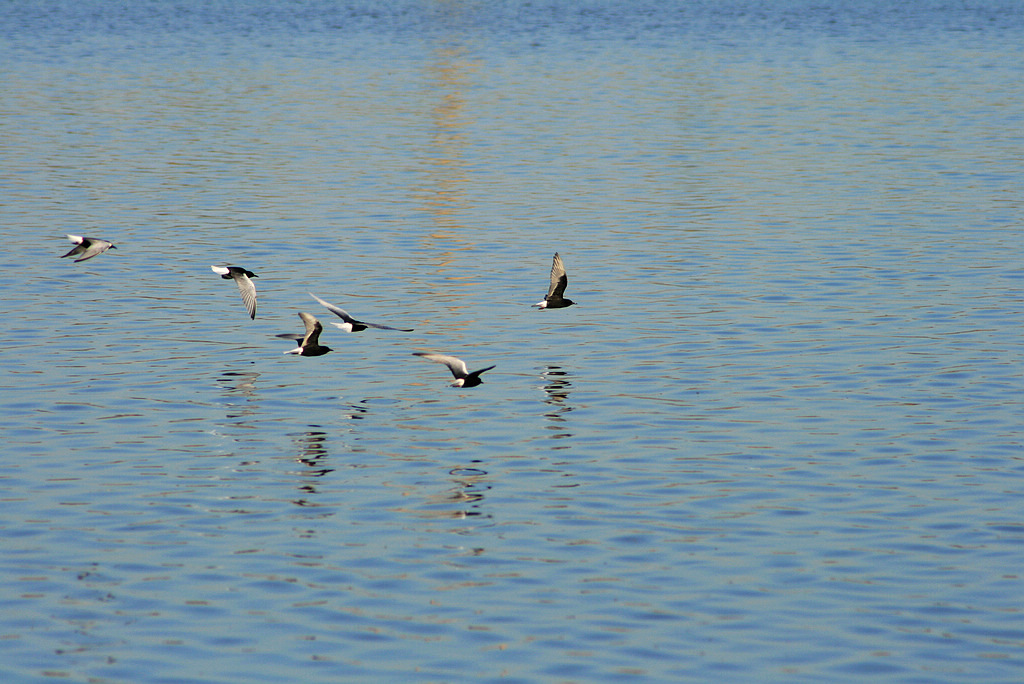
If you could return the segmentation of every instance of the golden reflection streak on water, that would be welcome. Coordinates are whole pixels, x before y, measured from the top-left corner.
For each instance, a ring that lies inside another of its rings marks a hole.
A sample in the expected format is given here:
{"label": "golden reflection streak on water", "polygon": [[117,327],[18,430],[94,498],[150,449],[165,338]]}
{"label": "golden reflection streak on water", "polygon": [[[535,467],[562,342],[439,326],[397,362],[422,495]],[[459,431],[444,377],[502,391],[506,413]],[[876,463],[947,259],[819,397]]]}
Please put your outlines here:
{"label": "golden reflection streak on water", "polygon": [[445,45],[437,48],[427,68],[426,78],[431,89],[437,96],[435,104],[427,111],[429,139],[423,155],[424,186],[416,191],[419,208],[431,217],[434,226],[422,239],[426,254],[443,284],[443,289],[428,288],[429,294],[442,301],[470,297],[479,281],[473,276],[451,273],[451,266],[458,261],[456,252],[474,249],[477,244],[464,237],[470,229],[461,221],[466,208],[465,189],[469,181],[463,156],[465,141],[464,130],[469,121],[466,114],[466,101],[463,91],[477,67],[475,63],[465,58],[465,48]]}

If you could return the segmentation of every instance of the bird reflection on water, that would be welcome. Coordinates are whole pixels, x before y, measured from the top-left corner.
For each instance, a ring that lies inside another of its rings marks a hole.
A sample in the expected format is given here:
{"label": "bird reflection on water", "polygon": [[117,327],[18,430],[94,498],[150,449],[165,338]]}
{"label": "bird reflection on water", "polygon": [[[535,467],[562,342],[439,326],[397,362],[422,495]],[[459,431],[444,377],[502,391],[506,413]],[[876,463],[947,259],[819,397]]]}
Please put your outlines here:
{"label": "bird reflection on water", "polygon": [[452,478],[453,486],[440,493],[426,495],[423,499],[423,508],[402,508],[403,511],[424,519],[447,519],[456,520],[473,518],[478,519],[488,519],[493,516],[481,509],[487,491],[491,489],[488,471],[473,467],[458,467],[450,470],[449,474]]}
{"label": "bird reflection on water", "polygon": [[[541,374],[546,383],[543,387],[546,396],[544,401],[551,408],[543,415],[551,424],[545,427],[554,433],[549,436],[553,439],[560,439],[572,437],[573,433],[567,431],[567,414],[573,411],[573,407],[567,403],[572,385],[569,373],[558,366],[547,366]],[[566,444],[553,448],[569,448]]]}
{"label": "bird reflection on water", "polygon": [[[331,438],[330,434],[316,425],[309,425],[311,429],[301,433],[290,434],[298,450],[296,461],[308,469],[299,472],[304,477],[321,478],[337,469],[325,466],[329,461],[328,443]],[[349,405],[341,417],[348,420],[362,420],[368,412],[367,400],[363,400],[356,404]],[[317,490],[314,481],[308,481],[301,485],[300,489],[308,494],[316,494]],[[311,505],[308,500],[302,499],[294,503],[303,506]],[[363,451],[362,449],[348,448],[348,453],[355,453]],[[353,432],[352,428],[340,432]]]}
{"label": "bird reflection on water", "polygon": [[[320,478],[334,471],[334,468],[325,467],[324,462],[329,455],[326,445],[329,437],[328,433],[317,429],[291,435],[300,452],[295,461],[308,468],[300,473],[303,478]],[[306,481],[298,487],[306,494],[317,494],[317,489],[314,481]],[[307,499],[298,499],[293,502],[300,506],[308,506],[312,504]],[[313,428],[318,426],[309,426]]]}
{"label": "bird reflection on water", "polygon": [[256,387],[256,381],[260,377],[260,373],[249,371],[225,371],[216,379],[224,390],[224,394],[228,399],[228,404],[231,408],[224,417],[233,425],[248,425],[258,412],[258,393]]}
{"label": "bird reflection on water", "polygon": [[322,468],[321,460],[328,456],[326,445],[328,433],[318,430],[312,430],[292,436],[301,453],[297,458],[298,462],[314,470],[305,473],[320,478],[334,469]]}
{"label": "bird reflection on water", "polygon": [[217,380],[225,387],[227,395],[240,394],[249,399],[255,398],[255,382],[260,377],[260,373],[255,372],[224,371]]}

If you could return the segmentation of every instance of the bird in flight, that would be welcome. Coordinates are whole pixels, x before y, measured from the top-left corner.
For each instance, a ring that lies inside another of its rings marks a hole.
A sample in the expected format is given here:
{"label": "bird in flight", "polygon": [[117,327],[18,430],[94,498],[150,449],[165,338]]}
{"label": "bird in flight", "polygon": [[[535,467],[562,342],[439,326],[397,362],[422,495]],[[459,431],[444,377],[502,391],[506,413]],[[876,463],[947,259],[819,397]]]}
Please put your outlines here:
{"label": "bird in flight", "polygon": [[412,332],[412,329],[403,329],[372,323],[357,320],[353,318],[344,310],[310,293],[309,293],[316,301],[343,320],[343,323],[331,322],[332,325],[346,332],[360,332],[370,327],[378,329],[408,332]]}
{"label": "bird in flight", "polygon": [[116,246],[109,241],[100,239],[67,234],[67,239],[76,245],[75,247],[61,257],[62,259],[71,256],[83,255],[73,261],[77,263],[91,258],[98,255],[111,248],[116,249]]}
{"label": "bird in flight", "polygon": [[544,299],[533,306],[543,309],[548,308],[564,308],[575,304],[572,300],[563,297],[568,281],[565,269],[560,255],[556,252],[553,257],[553,261],[550,276],[550,282],[548,292]]}
{"label": "bird in flight", "polygon": [[333,349],[319,344],[319,337],[323,329],[321,323],[309,313],[301,312],[297,314],[305,325],[305,334],[294,333],[278,334],[277,337],[296,340],[299,345],[294,349],[282,352],[286,354],[295,354],[303,356],[318,356],[326,354]]}
{"label": "bird in flight", "polygon": [[415,352],[414,355],[433,361],[445,364],[449,369],[455,378],[455,382],[451,384],[454,387],[474,387],[482,384],[481,374],[496,367],[494,365],[468,373],[468,369],[464,361],[456,357],[428,352]]}
{"label": "bird in flight", "polygon": [[211,266],[211,270],[225,279],[234,279],[251,319],[255,318],[257,308],[256,293],[256,288],[251,278],[259,277],[252,272],[237,266]]}

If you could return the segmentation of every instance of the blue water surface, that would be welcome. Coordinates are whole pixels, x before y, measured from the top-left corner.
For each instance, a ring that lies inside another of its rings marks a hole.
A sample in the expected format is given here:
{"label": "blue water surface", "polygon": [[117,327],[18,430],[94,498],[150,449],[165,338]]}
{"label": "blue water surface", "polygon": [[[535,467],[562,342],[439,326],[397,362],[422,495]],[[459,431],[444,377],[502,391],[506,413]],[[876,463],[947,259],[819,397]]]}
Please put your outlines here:
{"label": "blue water surface", "polygon": [[[0,355],[0,672],[5,682],[561,681],[1016,682],[1024,678],[1024,439],[1021,263],[1024,10],[1013,2],[352,2],[78,2],[0,2],[2,298],[7,330]],[[302,310],[332,321],[309,292],[362,318],[415,332],[323,330],[332,354],[308,359],[287,355]],[[452,389],[446,367],[413,356],[417,350],[457,354],[473,369],[496,364],[478,388]],[[260,312],[250,321],[235,287],[209,270],[225,262],[256,272]],[[555,251],[565,259],[574,307],[538,312]],[[81,264],[64,258],[68,233],[111,239],[118,247]]]}

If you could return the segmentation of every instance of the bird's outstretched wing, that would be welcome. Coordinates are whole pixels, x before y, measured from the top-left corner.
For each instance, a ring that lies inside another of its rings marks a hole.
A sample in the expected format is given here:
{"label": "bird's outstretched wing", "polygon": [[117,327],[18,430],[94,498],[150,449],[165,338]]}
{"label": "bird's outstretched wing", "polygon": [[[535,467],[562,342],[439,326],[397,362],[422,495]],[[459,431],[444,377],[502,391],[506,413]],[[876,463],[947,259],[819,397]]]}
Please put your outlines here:
{"label": "bird's outstretched wing", "polygon": [[312,298],[337,316],[341,318],[346,322],[352,324],[357,322],[344,310],[310,293],[309,293]]}
{"label": "bird's outstretched wing", "polygon": [[241,273],[233,272],[232,274],[251,319],[255,319],[257,309],[256,290],[255,285],[245,273]]}
{"label": "bird's outstretched wing", "polygon": [[464,361],[456,357],[428,352],[416,352],[413,354],[429,360],[445,364],[456,379],[465,379],[469,375],[467,367]]}
{"label": "bird's outstretched wing", "polygon": [[568,281],[565,269],[560,255],[556,252],[554,255],[550,276],[550,281],[548,293],[546,299],[554,298],[557,299],[562,297],[567,286]]}
{"label": "bird's outstretched wing", "polygon": [[298,315],[302,320],[305,326],[305,333],[300,346],[304,347],[309,346],[317,346],[319,338],[322,331],[322,325],[315,317],[310,314],[301,311]]}
{"label": "bird's outstretched wing", "polygon": [[412,332],[412,329],[402,329],[379,324],[356,320],[346,311],[322,299],[311,293],[309,293],[312,298],[351,326],[361,326],[370,327],[378,329],[408,332]]}

